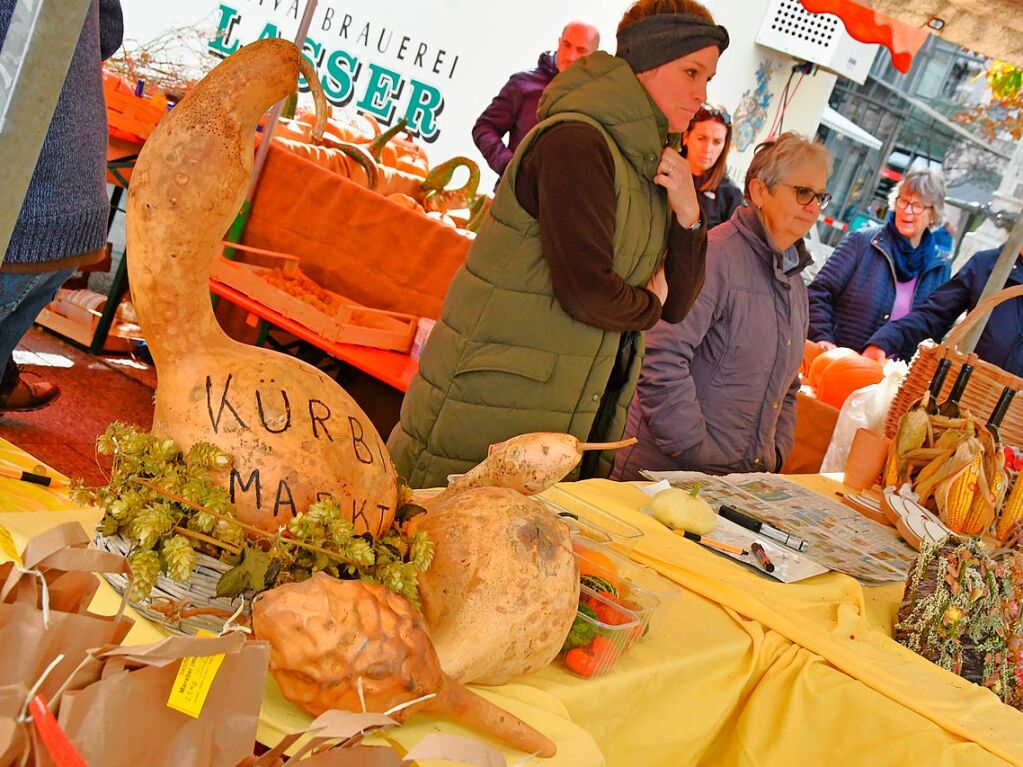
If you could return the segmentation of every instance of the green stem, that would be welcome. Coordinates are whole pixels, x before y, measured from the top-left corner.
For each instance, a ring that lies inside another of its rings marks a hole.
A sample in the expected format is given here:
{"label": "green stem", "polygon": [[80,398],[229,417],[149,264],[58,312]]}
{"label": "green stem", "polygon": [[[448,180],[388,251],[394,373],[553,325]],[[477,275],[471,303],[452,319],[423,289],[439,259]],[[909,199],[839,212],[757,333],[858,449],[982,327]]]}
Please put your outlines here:
{"label": "green stem", "polygon": [[381,134],[369,144],[368,151],[376,162],[380,162],[383,149],[389,141],[407,127],[407,118],[402,118],[393,126]]}
{"label": "green stem", "polygon": [[[131,479],[131,481],[183,506],[209,515],[219,520],[236,524],[243,529],[268,540],[274,540],[279,537],[262,529],[242,522],[236,518],[218,513],[141,479]],[[352,563],[342,558],[338,553],[327,550],[317,546],[290,538],[280,537],[281,542],[325,555],[338,562],[347,565],[352,565]]]}

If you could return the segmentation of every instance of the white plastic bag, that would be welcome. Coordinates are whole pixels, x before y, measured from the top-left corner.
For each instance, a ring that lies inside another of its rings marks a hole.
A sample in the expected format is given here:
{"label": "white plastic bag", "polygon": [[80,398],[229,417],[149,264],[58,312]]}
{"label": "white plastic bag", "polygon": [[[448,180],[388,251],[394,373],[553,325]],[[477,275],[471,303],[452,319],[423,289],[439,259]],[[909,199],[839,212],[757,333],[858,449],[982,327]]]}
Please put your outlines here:
{"label": "white plastic bag", "polygon": [[884,370],[885,375],[881,382],[867,386],[855,391],[847,398],[840,411],[833,434],[821,466],[821,473],[843,472],[856,429],[865,428],[878,432],[882,431],[888,410],[908,371],[908,366],[905,362],[889,360],[885,365]]}

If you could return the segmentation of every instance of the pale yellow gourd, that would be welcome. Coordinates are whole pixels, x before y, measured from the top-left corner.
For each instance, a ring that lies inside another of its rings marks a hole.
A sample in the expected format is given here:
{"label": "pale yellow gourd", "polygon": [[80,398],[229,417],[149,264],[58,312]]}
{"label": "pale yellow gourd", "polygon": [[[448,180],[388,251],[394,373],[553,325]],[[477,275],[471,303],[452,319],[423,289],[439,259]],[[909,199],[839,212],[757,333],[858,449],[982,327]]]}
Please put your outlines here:
{"label": "pale yellow gourd", "polygon": [[256,123],[268,108],[295,91],[300,68],[323,104],[318,78],[291,42],[268,38],[244,47],[217,66],[163,119],[142,150],[132,176],[127,211],[127,246],[129,274],[137,315],[159,373],[152,432],[173,437],[185,449],[197,441],[209,441],[234,456],[234,467],[219,478],[231,493],[241,520],[271,531],[322,495],[332,495],[361,530],[378,535],[392,523],[398,495],[396,476],[380,436],[360,408],[332,379],[308,364],[275,352],[237,343],[223,333],[212,312],[208,284],[210,266],[220,249],[220,242],[242,205],[250,178]]}
{"label": "pale yellow gourd", "polygon": [[572,551],[570,529],[538,501],[508,488],[478,487],[459,494],[411,520],[410,532],[425,532],[436,545],[432,566],[418,577],[419,592],[430,635],[445,672],[456,681],[498,685],[545,667],[556,657],[575,618],[579,599],[579,571]]}
{"label": "pale yellow gourd", "polygon": [[667,488],[657,493],[650,505],[654,518],[663,524],[674,529],[703,535],[710,532],[716,527],[718,518],[712,507],[704,500],[688,491],[678,488]]}

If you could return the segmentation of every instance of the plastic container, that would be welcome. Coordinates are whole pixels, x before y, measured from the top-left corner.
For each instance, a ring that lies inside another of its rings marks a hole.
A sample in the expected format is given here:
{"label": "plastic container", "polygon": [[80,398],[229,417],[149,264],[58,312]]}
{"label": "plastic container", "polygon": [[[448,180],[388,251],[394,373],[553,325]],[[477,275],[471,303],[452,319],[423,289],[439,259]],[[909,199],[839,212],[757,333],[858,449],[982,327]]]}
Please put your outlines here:
{"label": "plastic container", "polygon": [[[627,592],[622,595],[627,607],[635,606],[644,618],[644,635],[656,632],[663,618],[670,610],[674,601],[680,593],[680,588],[670,580],[662,576],[655,571],[586,538],[573,535],[573,547],[578,561],[582,550],[591,549],[596,550],[610,561],[614,567],[614,573],[604,573],[605,577],[610,576],[621,581]],[[587,568],[596,569],[598,576],[602,568],[597,562],[591,560],[587,562]]]}
{"label": "plastic container", "polygon": [[579,518],[573,514],[565,511],[559,506],[548,501],[540,496],[534,496],[543,502],[550,509],[556,513],[562,521],[568,525],[574,538],[582,539],[588,543],[609,546],[613,541],[609,533],[598,525],[593,524],[588,520]]}
{"label": "plastic container", "polygon": [[[624,653],[637,641],[642,632],[641,619],[633,612],[611,600],[604,598],[592,589],[583,586],[580,590],[580,610],[558,658],[560,663],[573,674],[586,678],[596,677],[607,673]],[[582,610],[584,604],[589,612]],[[593,617],[590,612],[602,617]]]}
{"label": "plastic container", "polygon": [[597,529],[610,540],[609,545],[627,554],[634,548],[636,544],[645,534],[641,529],[605,511],[599,507],[562,489],[557,485],[546,490],[542,496],[537,496],[559,515],[568,516],[586,524],[589,529]]}

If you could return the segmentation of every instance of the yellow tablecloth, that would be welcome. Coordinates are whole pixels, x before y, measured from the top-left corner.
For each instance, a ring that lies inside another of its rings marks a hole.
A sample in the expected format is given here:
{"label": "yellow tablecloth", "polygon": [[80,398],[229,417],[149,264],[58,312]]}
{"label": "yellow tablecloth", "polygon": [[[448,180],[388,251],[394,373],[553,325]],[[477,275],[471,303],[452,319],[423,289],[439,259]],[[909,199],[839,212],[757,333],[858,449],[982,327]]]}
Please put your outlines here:
{"label": "yellow tablecloth", "polygon": [[[863,589],[849,577],[830,573],[799,584],[781,585],[671,534],[637,510],[646,499],[635,487],[602,481],[573,484],[572,491],[647,531],[633,555],[683,586],[664,618],[661,629],[625,655],[606,678],[579,680],[553,666],[508,686],[476,689],[539,728],[559,744],[559,757],[543,764],[675,767],[682,765],[839,765],[888,764],[968,765],[1023,764],[1023,717],[984,690],[940,669],[896,644],[889,635],[900,588]],[[259,736],[267,742],[309,720],[282,699],[270,681]],[[95,512],[71,511],[0,515],[0,521],[20,538],[73,516],[88,524],[96,519]],[[406,746],[431,730],[459,731],[456,725],[417,715],[397,733]],[[31,489],[34,509],[69,509],[57,492]],[[128,640],[142,642],[160,635],[142,620]],[[112,613],[113,591],[104,588],[100,595]],[[507,751],[509,765],[522,755]],[[9,485],[0,480],[0,497]]]}

